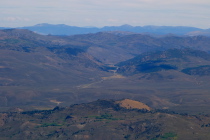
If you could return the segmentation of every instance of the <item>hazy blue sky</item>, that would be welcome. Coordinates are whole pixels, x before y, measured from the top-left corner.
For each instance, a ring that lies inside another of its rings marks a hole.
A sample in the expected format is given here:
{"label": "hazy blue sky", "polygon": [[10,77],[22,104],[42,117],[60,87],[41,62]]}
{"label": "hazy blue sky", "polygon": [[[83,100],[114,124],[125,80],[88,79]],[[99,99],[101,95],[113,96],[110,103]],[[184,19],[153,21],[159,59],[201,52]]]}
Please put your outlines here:
{"label": "hazy blue sky", "polygon": [[29,26],[41,23],[61,24],[65,24],[75,26],[94,26],[98,27],[115,25],[129,24],[134,26],[155,25],[182,26],[190,26],[204,28],[210,28],[210,0],[1,0],[0,5],[0,27],[12,27]]}

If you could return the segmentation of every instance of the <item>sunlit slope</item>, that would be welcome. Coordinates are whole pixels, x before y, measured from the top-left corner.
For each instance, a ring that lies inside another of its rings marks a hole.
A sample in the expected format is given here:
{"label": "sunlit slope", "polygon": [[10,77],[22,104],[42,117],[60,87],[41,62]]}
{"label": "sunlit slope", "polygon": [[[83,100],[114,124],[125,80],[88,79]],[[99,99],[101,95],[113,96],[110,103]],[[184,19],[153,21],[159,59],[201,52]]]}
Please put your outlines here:
{"label": "sunlit slope", "polygon": [[143,103],[136,101],[128,99],[125,99],[123,100],[115,102],[117,103],[122,107],[129,109],[143,109],[150,110],[152,109]]}

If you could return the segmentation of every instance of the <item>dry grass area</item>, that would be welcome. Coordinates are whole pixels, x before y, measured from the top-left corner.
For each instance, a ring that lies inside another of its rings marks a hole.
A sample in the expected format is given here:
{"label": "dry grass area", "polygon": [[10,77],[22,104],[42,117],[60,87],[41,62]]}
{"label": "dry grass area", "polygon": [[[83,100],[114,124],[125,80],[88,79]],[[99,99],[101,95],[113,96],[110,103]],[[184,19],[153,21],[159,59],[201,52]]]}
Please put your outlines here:
{"label": "dry grass area", "polygon": [[0,66],[0,68],[7,68],[4,66]]}
{"label": "dry grass area", "polygon": [[50,102],[55,103],[58,105],[61,103],[63,103],[56,100],[50,100]]}
{"label": "dry grass area", "polygon": [[151,110],[151,108],[143,103],[136,101],[128,99],[123,99],[125,100],[115,102],[117,103],[122,107],[129,109],[137,108],[138,109],[144,109]]}
{"label": "dry grass area", "polygon": [[119,79],[126,78],[124,76],[117,74],[118,75],[114,75],[109,77],[102,77],[103,80],[114,79]]}

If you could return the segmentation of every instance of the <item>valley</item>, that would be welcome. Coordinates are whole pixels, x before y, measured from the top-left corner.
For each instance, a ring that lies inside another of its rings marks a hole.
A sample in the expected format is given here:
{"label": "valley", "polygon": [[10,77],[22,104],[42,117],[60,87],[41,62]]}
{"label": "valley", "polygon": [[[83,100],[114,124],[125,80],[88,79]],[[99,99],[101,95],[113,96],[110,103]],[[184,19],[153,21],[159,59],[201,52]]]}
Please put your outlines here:
{"label": "valley", "polygon": [[112,0],[108,1],[90,0],[37,0],[33,1],[27,0],[2,0],[0,7],[0,140],[210,140],[210,6],[210,0],[180,0],[176,1],[162,0]]}
{"label": "valley", "polygon": [[0,30],[0,111],[6,111],[16,107],[26,110],[30,110],[44,108],[53,109],[56,105],[63,106],[68,106],[72,104],[85,103],[101,99],[112,99],[117,100],[126,98],[140,101],[154,108],[161,109],[167,109],[182,113],[196,114],[203,113],[209,113],[208,107],[210,98],[209,89],[209,83],[210,49],[209,47],[210,41],[209,37],[202,36],[184,37],[170,35],[161,37],[156,37],[140,34],[117,34],[105,32],[90,34],[67,36],[40,35],[30,31],[21,29]]}

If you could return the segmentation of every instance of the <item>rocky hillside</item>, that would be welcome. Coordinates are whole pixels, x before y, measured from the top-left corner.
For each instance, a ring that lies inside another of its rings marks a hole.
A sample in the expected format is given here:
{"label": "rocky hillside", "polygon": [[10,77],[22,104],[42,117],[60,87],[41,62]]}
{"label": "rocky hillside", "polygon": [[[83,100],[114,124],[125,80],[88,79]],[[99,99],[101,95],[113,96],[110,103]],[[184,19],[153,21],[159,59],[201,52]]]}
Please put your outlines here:
{"label": "rocky hillside", "polygon": [[[176,139],[193,140],[201,139],[202,140],[210,138],[209,132],[210,128],[209,127],[210,119],[209,115],[192,116],[185,114],[179,114],[165,110],[154,110],[149,111],[145,109],[127,109],[120,106],[119,101],[107,100],[98,100],[93,102],[84,104],[74,105],[65,108],[57,107],[52,110],[47,110],[19,112],[0,113],[0,139],[11,140],[15,140],[20,139],[24,140],[31,139],[41,139],[39,140],[54,139],[93,140],[108,140],[106,139],[114,140],[118,139],[119,140],[172,140]],[[130,101],[131,102],[137,102],[135,101]]]}
{"label": "rocky hillside", "polygon": [[175,48],[179,49],[188,48],[210,52],[209,43],[210,45],[210,39],[209,37],[201,36],[187,37],[183,37],[171,35],[160,37],[159,38],[150,36],[148,35],[137,34],[125,35],[118,35],[111,33],[105,33],[100,33],[92,34],[80,35],[70,36],[66,38],[69,41],[79,41],[83,43],[87,43],[90,45],[86,45],[87,49],[87,52],[99,60],[104,63],[113,64],[115,64],[132,58],[140,54],[147,52],[161,51],[170,49]]}

